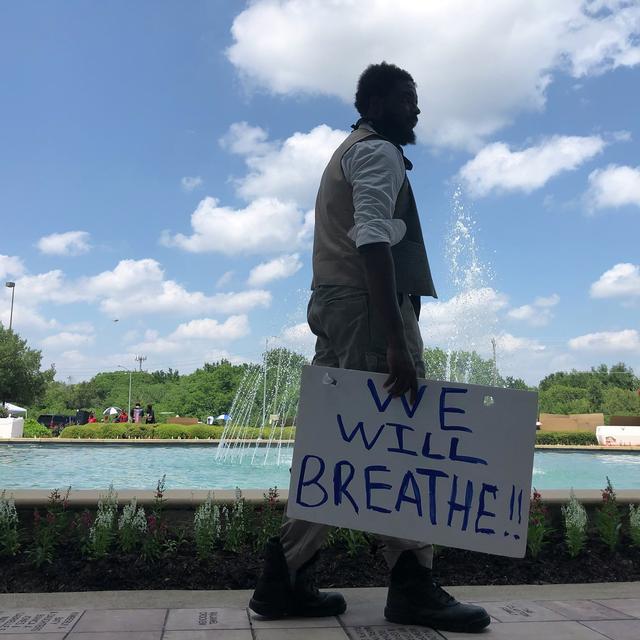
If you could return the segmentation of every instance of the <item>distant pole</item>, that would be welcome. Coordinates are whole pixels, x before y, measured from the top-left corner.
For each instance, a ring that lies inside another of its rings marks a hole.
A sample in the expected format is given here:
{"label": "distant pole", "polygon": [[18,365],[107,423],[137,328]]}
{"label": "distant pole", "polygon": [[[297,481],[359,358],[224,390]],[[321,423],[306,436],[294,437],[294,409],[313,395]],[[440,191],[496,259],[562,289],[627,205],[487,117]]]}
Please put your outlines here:
{"label": "distant pole", "polygon": [[128,401],[128,409],[127,420],[130,420],[131,412],[131,400],[132,378],[132,372],[133,371],[129,370],[129,380]]}
{"label": "distant pole", "polygon": [[491,340],[493,352],[493,359],[492,382],[492,386],[495,386],[497,382],[497,370],[496,347],[496,341],[493,337]]}
{"label": "distant pole", "polygon": [[139,370],[141,373],[142,369],[142,364],[147,358],[146,356],[142,355],[136,355],[135,358],[136,361],[139,362]]}
{"label": "distant pole", "polygon": [[11,299],[10,318],[9,329],[11,332],[12,328],[12,320],[14,303],[15,283],[16,282],[7,281],[5,284],[6,287],[11,289],[12,293]]}
{"label": "distant pole", "polygon": [[268,343],[269,339],[267,337],[265,341],[264,367],[263,368],[263,397],[262,426],[264,429],[266,418],[266,387],[267,367],[267,363]]}

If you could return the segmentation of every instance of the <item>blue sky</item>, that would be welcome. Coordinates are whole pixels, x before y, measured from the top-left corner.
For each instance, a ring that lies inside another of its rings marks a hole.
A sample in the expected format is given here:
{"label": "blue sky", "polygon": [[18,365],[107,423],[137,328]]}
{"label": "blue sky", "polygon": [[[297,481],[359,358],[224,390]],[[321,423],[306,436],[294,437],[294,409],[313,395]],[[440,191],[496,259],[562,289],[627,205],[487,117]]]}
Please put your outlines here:
{"label": "blue sky", "polygon": [[[259,360],[266,338],[310,354],[313,342],[303,321],[310,277],[313,201],[324,163],[357,117],[351,103],[358,76],[367,64],[385,59],[408,69],[417,81],[421,110],[417,145],[405,151],[415,164],[411,177],[440,299],[424,303],[421,326],[426,345],[474,349],[488,357],[495,337],[500,371],[536,382],[551,371],[624,361],[640,371],[640,178],[637,105],[640,98],[640,8],[636,2],[496,0],[489,9],[459,0],[433,3],[274,1],[249,2],[115,2],[15,3],[4,5],[0,30],[0,208],[3,220],[0,244],[0,277],[16,282],[13,328],[43,352],[44,364],[55,363],[59,379],[77,381],[103,370],[135,366],[134,355],[145,354],[145,368],[191,371],[208,359]],[[0,321],[9,322],[10,289],[0,295]]]}

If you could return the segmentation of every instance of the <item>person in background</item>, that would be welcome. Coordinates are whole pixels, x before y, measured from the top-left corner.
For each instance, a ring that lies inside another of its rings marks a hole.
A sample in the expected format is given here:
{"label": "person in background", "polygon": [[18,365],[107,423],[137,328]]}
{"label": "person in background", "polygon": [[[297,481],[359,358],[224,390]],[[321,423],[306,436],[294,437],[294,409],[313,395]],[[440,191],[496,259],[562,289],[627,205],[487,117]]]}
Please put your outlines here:
{"label": "person in background", "polygon": [[90,423],[97,423],[97,420],[93,412],[90,412],[87,422]]}
{"label": "person in background", "polygon": [[145,420],[146,424],[155,424],[156,420],[155,419],[155,415],[151,404],[148,404],[146,408]]}
{"label": "person in background", "polygon": [[127,412],[123,409],[121,409],[119,414],[118,415],[118,422],[120,423],[124,423],[128,422],[128,417]]}
{"label": "person in background", "polygon": [[142,417],[144,412],[141,406],[140,402],[136,402],[135,406],[131,410],[131,414],[132,422],[137,423],[141,422]]}

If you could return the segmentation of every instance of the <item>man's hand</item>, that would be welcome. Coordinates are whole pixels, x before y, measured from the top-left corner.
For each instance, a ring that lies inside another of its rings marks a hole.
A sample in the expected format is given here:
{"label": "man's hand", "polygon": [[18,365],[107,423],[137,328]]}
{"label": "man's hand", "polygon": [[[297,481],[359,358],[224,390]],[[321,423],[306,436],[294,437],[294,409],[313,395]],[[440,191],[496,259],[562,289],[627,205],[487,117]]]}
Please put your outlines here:
{"label": "man's hand", "polygon": [[417,376],[414,363],[407,347],[404,326],[400,311],[396,289],[394,265],[389,244],[385,243],[373,243],[359,248],[364,262],[371,308],[380,315],[387,345],[386,355],[389,375],[384,384],[385,388],[389,386],[392,397],[398,397],[411,390],[410,401],[414,404],[417,394]]}
{"label": "man's hand", "polygon": [[390,394],[394,397],[398,397],[410,390],[410,403],[414,405],[417,394],[417,375],[415,367],[406,345],[389,345],[387,348],[387,363],[389,370],[389,375],[384,383],[384,387],[389,389]]}

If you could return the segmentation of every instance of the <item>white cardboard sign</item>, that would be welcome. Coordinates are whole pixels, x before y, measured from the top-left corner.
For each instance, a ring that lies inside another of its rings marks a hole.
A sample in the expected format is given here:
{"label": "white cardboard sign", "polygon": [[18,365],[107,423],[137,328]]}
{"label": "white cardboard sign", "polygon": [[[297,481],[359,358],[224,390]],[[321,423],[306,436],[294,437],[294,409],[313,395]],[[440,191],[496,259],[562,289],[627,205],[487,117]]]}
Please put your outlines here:
{"label": "white cardboard sign", "polygon": [[412,406],[408,397],[391,398],[383,386],[387,375],[307,365],[303,371],[287,513],[292,518],[506,556],[521,557],[525,554],[537,411],[537,394],[533,392],[419,379],[417,399]]}

